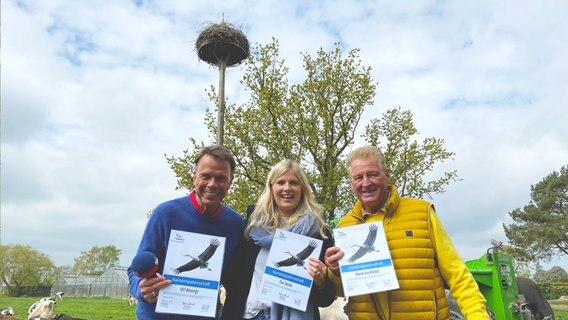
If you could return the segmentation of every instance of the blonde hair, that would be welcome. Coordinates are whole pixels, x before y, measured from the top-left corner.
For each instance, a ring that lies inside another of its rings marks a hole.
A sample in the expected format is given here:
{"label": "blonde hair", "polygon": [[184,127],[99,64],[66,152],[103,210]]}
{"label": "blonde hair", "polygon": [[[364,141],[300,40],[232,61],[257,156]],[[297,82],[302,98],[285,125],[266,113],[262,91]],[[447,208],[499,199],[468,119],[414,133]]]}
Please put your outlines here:
{"label": "blonde hair", "polygon": [[[254,227],[261,227],[273,233],[278,228],[287,227],[293,225],[301,218],[306,215],[312,215],[319,227],[320,234],[327,239],[323,231],[326,224],[322,217],[323,213],[323,207],[318,203],[314,197],[306,175],[297,162],[290,160],[283,160],[272,167],[267,177],[265,188],[257,202],[254,210],[250,216],[249,221],[244,233],[246,239],[249,239],[251,229]],[[284,226],[281,220],[272,190],[272,186],[276,180],[286,172],[290,172],[294,174],[298,177],[302,192],[300,201],[294,212],[289,217]]]}

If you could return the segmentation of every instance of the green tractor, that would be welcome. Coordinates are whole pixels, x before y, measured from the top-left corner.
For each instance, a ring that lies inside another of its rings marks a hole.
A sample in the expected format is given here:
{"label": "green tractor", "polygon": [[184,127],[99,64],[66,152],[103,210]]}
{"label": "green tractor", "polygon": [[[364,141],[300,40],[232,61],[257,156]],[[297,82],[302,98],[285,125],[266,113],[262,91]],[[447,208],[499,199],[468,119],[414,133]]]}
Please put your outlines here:
{"label": "green tractor", "polygon": [[517,282],[515,275],[513,261],[511,257],[500,250],[503,244],[492,241],[492,245],[483,256],[478,259],[466,261],[466,265],[470,270],[479,286],[481,292],[487,301],[487,305],[490,313],[494,319],[505,320],[524,320],[535,319],[529,308],[525,297],[519,293]]}

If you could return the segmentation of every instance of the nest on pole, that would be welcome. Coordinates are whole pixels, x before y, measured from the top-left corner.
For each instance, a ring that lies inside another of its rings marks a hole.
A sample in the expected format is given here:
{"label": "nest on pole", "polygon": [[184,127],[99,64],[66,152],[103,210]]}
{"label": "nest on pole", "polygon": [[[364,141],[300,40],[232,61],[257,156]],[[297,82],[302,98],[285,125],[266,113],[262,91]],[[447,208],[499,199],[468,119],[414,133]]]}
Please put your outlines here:
{"label": "nest on pole", "polygon": [[248,57],[250,53],[248,40],[242,32],[228,23],[222,22],[218,24],[212,24],[204,29],[199,35],[196,41],[195,47],[200,59],[212,65],[218,66],[221,61],[225,61],[227,67],[234,66],[239,64]]}

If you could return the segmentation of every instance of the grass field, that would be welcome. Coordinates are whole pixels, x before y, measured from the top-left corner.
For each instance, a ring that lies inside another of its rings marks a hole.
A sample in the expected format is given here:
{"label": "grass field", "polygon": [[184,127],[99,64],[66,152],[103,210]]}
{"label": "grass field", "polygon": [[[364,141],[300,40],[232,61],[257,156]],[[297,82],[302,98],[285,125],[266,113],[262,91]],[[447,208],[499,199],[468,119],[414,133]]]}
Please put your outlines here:
{"label": "grass field", "polygon": [[[65,314],[74,317],[89,320],[130,320],[135,319],[135,306],[128,306],[126,299],[95,298],[75,297],[65,297],[63,301],[58,301],[55,310],[55,314]],[[0,308],[11,306],[16,311],[16,319],[27,320],[27,311],[30,305],[39,299],[38,297],[12,297],[0,296]],[[556,319],[568,320],[568,303],[561,302],[557,304],[556,301],[553,305],[555,312]]]}
{"label": "grass field", "polygon": [[[128,306],[127,299],[94,298],[80,297],[64,297],[64,301],[57,301],[55,308],[55,314],[65,314],[73,317],[90,320],[130,320],[135,319],[135,306]],[[0,296],[0,308],[11,306],[15,311],[17,319],[27,320],[27,311],[30,305],[37,301],[39,297],[12,297]]]}
{"label": "grass field", "polygon": [[555,316],[557,320],[568,320],[568,301],[564,301],[556,300],[554,301],[550,301],[550,303],[554,311]]}
{"label": "grass field", "polygon": [[564,320],[568,319],[568,311],[561,311],[555,310],[554,312],[556,319],[557,320]]}

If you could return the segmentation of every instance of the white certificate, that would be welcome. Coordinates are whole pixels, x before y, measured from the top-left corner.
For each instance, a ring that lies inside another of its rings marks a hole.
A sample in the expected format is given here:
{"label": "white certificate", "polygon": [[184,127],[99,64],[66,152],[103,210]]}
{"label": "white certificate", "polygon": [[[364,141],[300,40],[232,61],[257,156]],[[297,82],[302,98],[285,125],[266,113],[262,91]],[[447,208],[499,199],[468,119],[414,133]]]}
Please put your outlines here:
{"label": "white certificate", "polygon": [[333,230],[335,239],[336,246],[340,247],[344,253],[344,257],[339,261],[342,283],[344,291],[346,297],[391,290],[399,288],[399,285],[386,239],[382,222],[357,225]]}
{"label": "white certificate", "polygon": [[309,267],[309,257],[319,258],[322,248],[323,241],[283,230],[277,228],[274,238],[267,260],[267,264],[262,279],[259,294],[261,298],[275,302],[298,310],[305,311],[313,282],[312,278],[307,271]]}
{"label": "white certificate", "polygon": [[214,236],[176,230],[171,230],[167,253],[164,265],[164,276],[172,281],[171,285],[160,290],[156,307],[156,312],[211,317],[216,317],[217,304],[225,245],[225,237]]}

